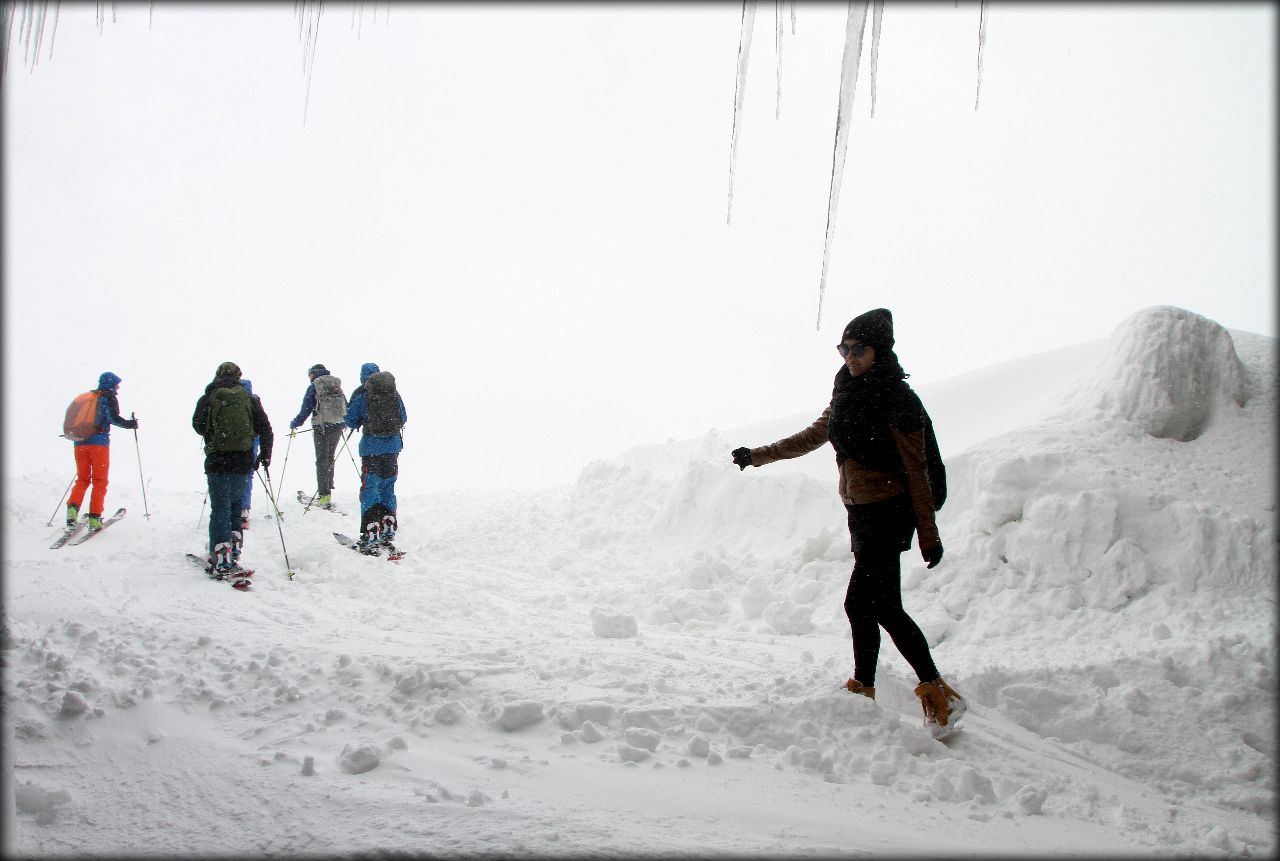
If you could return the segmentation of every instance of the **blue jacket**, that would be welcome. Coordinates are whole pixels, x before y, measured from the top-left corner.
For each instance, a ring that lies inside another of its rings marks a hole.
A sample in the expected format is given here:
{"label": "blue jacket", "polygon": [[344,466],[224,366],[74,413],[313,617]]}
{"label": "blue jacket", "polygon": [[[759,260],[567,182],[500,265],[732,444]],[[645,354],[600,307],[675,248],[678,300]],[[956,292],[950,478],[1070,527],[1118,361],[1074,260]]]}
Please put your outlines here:
{"label": "blue jacket", "polygon": [[[345,417],[345,425],[353,430],[362,427],[368,417],[367,400],[364,385],[372,374],[380,370],[376,363],[366,363],[361,367],[360,378],[361,384],[352,394]],[[363,432],[358,451],[362,457],[398,453],[404,448],[401,434],[387,435],[370,435]],[[407,415],[402,399],[397,395],[401,424],[407,423]]]}
{"label": "blue jacket", "polygon": [[96,390],[102,393],[98,400],[95,421],[96,432],[85,440],[74,443],[75,446],[88,445],[110,446],[110,425],[131,429],[137,425],[134,421],[120,417],[116,389],[122,379],[110,371],[101,373]]}

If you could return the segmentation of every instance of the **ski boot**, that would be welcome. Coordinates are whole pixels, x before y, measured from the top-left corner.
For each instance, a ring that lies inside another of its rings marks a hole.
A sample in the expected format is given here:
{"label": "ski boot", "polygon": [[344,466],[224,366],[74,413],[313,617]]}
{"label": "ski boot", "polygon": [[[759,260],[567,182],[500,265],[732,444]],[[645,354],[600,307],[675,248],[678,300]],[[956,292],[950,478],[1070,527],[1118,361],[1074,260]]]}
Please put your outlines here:
{"label": "ski boot", "polygon": [[315,506],[325,510],[333,510],[331,494],[316,495],[314,503]]}
{"label": "ski boot", "polygon": [[78,508],[74,505],[68,505],[66,512],[66,525],[68,529],[74,527],[79,516]]}
{"label": "ski boot", "polygon": [[103,528],[103,522],[101,514],[96,514],[91,512],[88,516],[87,521],[87,529],[90,534]]}
{"label": "ski boot", "polygon": [[250,526],[250,508],[242,508],[241,525],[241,530],[248,530]]}
{"label": "ski boot", "polygon": [[380,525],[375,522],[367,525],[357,544],[357,550],[363,554],[373,556],[379,556],[381,553],[381,532]]}

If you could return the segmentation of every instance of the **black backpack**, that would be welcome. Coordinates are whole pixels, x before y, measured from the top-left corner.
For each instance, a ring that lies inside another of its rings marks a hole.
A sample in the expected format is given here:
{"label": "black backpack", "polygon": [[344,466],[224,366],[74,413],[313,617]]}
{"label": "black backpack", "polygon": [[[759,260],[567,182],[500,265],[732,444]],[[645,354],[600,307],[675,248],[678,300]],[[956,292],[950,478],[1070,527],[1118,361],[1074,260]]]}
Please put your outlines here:
{"label": "black backpack", "polygon": [[931,419],[925,412],[925,449],[928,479],[930,483],[935,511],[942,508],[947,496],[946,470],[942,459]]}
{"label": "black backpack", "polygon": [[367,415],[364,425],[364,433],[377,436],[391,436],[399,433],[402,426],[400,418],[399,400],[394,377],[390,372],[380,371],[369,376],[364,385],[367,404]]}

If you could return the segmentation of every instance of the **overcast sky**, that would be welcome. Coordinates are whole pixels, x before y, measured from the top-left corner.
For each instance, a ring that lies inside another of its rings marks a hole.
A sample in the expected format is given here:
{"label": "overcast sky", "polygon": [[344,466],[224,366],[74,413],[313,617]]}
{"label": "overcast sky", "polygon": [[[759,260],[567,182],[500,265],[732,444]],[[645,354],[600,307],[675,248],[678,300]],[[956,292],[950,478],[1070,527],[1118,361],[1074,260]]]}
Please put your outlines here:
{"label": "overcast sky", "polygon": [[[122,376],[121,407],[138,414],[143,465],[154,484],[203,491],[200,444],[189,424],[192,407],[222,360],[239,362],[281,433],[300,406],[309,365],[322,361],[352,389],[363,361],[395,373],[410,415],[399,488],[403,494],[474,487],[528,489],[572,482],[582,465],[633,446],[824,408],[839,360],[833,348],[846,321],[873,306],[894,310],[902,362],[918,384],[1107,334],[1130,313],[1157,303],[1183,306],[1228,326],[1274,336],[1275,16],[1272,4],[993,4],[989,11],[980,108],[975,112],[978,3],[886,3],[874,118],[870,117],[869,43],[863,55],[821,327],[815,326],[846,6],[800,4],[783,34],[779,117],[773,4],[759,4],[737,154],[732,223],[725,221],[741,5],[326,4],[310,66],[295,4],[120,4],[98,28],[95,4],[61,4],[56,33],[47,22],[37,63],[14,30],[4,82],[4,442],[9,475],[46,468],[72,475],[70,445],[57,437],[65,404],[109,369]],[[286,484],[314,490],[310,437],[294,440]],[[113,482],[138,482],[132,434],[115,431]],[[338,471],[338,495],[355,493],[350,461]]]}

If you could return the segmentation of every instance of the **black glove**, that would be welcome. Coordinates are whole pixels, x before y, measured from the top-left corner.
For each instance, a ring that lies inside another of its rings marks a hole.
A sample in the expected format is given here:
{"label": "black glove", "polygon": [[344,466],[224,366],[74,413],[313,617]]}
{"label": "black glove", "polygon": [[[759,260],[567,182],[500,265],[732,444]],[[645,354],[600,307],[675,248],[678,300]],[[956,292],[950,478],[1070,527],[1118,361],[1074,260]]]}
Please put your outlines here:
{"label": "black glove", "polygon": [[751,449],[744,447],[740,447],[731,452],[734,463],[740,467],[740,470],[745,470],[746,467],[752,465],[752,460]]}
{"label": "black glove", "polygon": [[270,463],[270,456],[264,453],[260,453],[257,458],[254,465],[255,470],[259,467],[268,468]]}
{"label": "black glove", "polygon": [[127,429],[138,429],[138,421],[134,418],[133,418],[123,420],[123,426]]}
{"label": "black glove", "polygon": [[943,548],[940,543],[938,546],[927,548],[921,548],[921,554],[924,560],[927,564],[926,567],[930,569],[936,566],[940,561],[943,555]]}

